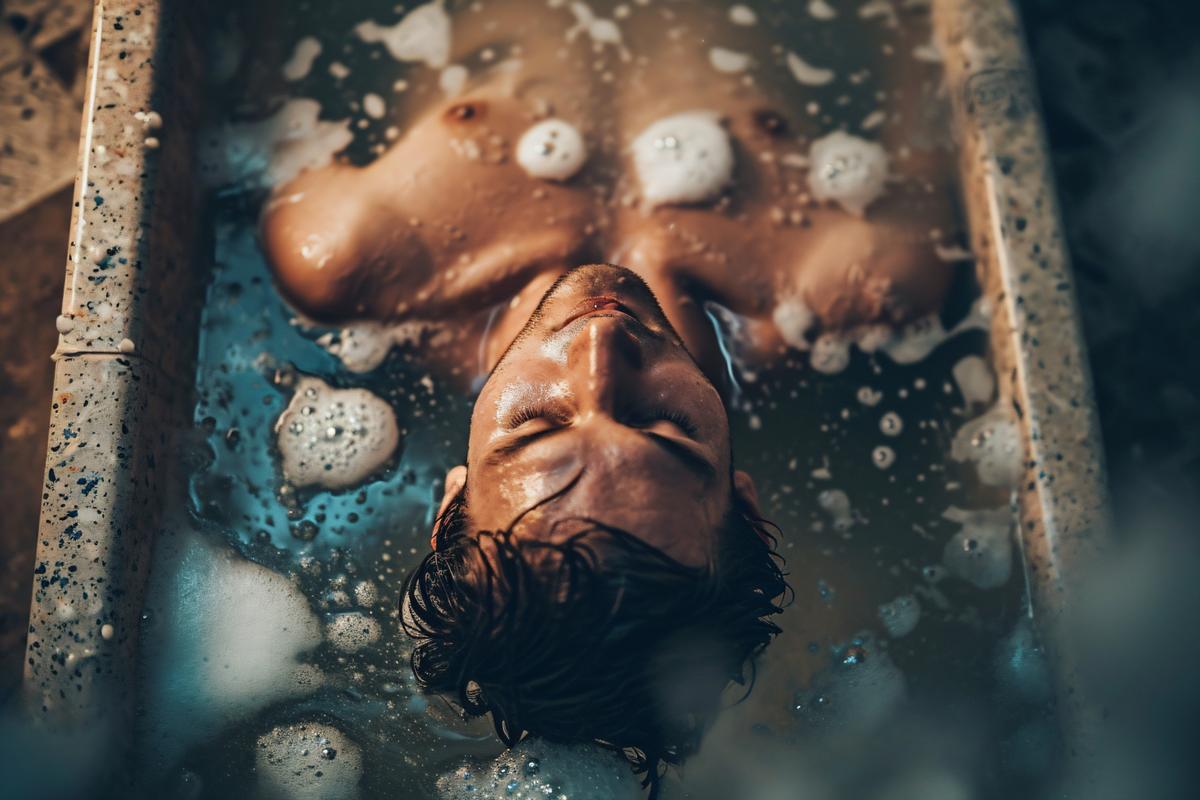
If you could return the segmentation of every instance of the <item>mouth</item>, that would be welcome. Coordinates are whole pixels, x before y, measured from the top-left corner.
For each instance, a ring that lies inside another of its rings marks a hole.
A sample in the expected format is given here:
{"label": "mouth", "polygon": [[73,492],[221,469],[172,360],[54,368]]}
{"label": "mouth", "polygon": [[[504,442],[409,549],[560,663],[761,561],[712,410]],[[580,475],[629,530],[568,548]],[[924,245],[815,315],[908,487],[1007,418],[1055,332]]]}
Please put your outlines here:
{"label": "mouth", "polygon": [[612,296],[604,295],[586,298],[575,306],[556,330],[561,330],[577,320],[592,315],[614,316],[620,314],[628,317],[636,322],[640,321],[635,313],[627,306]]}

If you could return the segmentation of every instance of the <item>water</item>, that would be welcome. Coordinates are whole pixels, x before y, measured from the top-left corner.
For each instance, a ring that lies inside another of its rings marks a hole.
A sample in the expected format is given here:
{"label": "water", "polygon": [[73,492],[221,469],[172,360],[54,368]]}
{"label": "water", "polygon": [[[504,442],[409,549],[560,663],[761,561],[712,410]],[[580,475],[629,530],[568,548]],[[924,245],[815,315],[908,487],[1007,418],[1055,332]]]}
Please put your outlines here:
{"label": "water", "polygon": [[[594,754],[528,744],[553,780],[515,774],[524,753],[502,757],[486,720],[465,724],[449,705],[414,688],[396,607],[400,582],[425,551],[445,471],[463,459],[472,393],[487,357],[483,337],[508,317],[508,296],[490,297],[453,326],[367,322],[326,327],[296,314],[278,295],[263,253],[258,224],[265,191],[342,150],[349,163],[368,164],[402,136],[404,120],[473,76],[520,57],[503,3],[447,3],[451,17],[495,14],[497,32],[462,64],[453,63],[438,3],[405,16],[386,3],[336,4],[280,2],[214,11],[211,52],[215,116],[202,152],[212,189],[211,267],[196,380],[195,434],[182,457],[187,495],[160,549],[147,609],[142,736],[149,786],[192,796],[384,797],[511,796],[545,786],[572,797],[618,797],[630,782]],[[665,797],[864,796],[991,797],[1047,779],[1051,761],[1029,755],[1053,746],[1049,693],[1039,689],[1040,650],[1029,629],[1009,507],[1015,430],[997,398],[968,263],[963,263],[939,316],[920,320],[901,336],[869,327],[813,338],[813,312],[793,296],[755,318],[707,305],[735,391],[731,416],[737,465],[754,475],[766,516],[778,523],[796,600],[781,618],[785,632],[763,658],[751,697],[724,714],[701,755],[664,788]],[[789,202],[767,216],[774,236],[825,219],[835,205],[871,221],[873,202],[895,190],[879,170],[914,159],[939,176],[953,172],[945,112],[919,3],[710,3],[682,36],[704,36],[713,75],[752,76],[793,93],[791,124],[812,143],[788,154],[797,170],[819,161],[820,170],[796,184],[827,204]],[[631,156],[650,207],[738,192],[732,158],[746,158],[709,116],[695,113],[660,130],[647,122]],[[523,35],[591,47],[602,84],[619,83],[624,69],[655,68],[653,50],[639,51],[695,4],[649,2],[540,5]],[[582,153],[571,124],[533,126],[514,151],[522,170],[552,186],[582,175],[600,185],[613,179],[612,121],[596,120],[589,134],[600,150]],[[962,260],[960,222],[951,180],[918,205],[921,237],[937,242],[947,261]],[[789,349],[764,360],[746,344],[772,317]],[[593,225],[611,250],[623,199],[618,184]],[[752,49],[765,28],[777,46]],[[487,147],[461,156],[487,160]]]}

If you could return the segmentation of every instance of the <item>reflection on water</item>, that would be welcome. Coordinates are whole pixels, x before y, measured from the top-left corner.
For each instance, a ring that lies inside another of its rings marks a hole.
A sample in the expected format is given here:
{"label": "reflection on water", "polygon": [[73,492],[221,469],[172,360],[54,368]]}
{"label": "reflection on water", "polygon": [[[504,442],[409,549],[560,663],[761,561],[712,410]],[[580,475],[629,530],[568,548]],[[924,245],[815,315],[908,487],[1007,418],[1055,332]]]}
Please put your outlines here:
{"label": "reflection on water", "polygon": [[[755,692],[722,716],[700,755],[664,787],[665,797],[989,797],[1047,779],[1055,741],[1043,664],[1028,621],[1008,502],[1020,444],[986,361],[985,310],[976,302],[954,208],[953,181],[896,180],[915,161],[914,174],[944,175],[954,169],[925,12],[919,3],[513,3],[484,2],[400,7],[389,4],[262,4],[213,14],[214,118],[203,156],[213,191],[212,266],[198,367],[195,447],[186,454],[188,502],[159,548],[145,624],[142,742],[154,742],[150,782],[188,796],[353,797],[623,797],[637,784],[606,753],[531,743],[503,757],[485,721],[466,725],[450,705],[415,690],[397,612],[398,586],[425,550],[445,471],[463,458],[471,399],[493,335],[511,309],[508,296],[488,297],[451,325],[365,314],[325,327],[293,311],[276,291],[258,233],[264,193],[344,150],[351,163],[368,164],[405,136],[405,120],[539,49],[520,36],[553,36],[554,48],[586,47],[602,85],[620,82],[623,69],[673,69],[637,47],[657,36],[704,36],[702,69],[754,85],[779,83],[798,98],[782,155],[733,146],[713,116],[668,117],[626,132],[645,204],[626,205],[612,152],[618,131],[598,121],[585,137],[567,122],[533,124],[519,141],[463,146],[461,159],[486,162],[509,146],[526,177],[557,184],[581,175],[607,189],[588,236],[621,253],[620,214],[650,215],[676,202],[740,203],[732,159],[777,160],[782,194],[746,225],[784,251],[789,237],[846,219],[866,221],[897,192],[929,195],[906,220],[929,253],[928,271],[956,265],[942,313],[910,319],[902,331],[847,311],[843,327],[827,323],[837,308],[772,295],[757,314],[702,298],[733,391],[730,411],[738,466],[755,476],[766,516],[778,523],[796,600],[781,619],[785,632],[761,660]],[[453,39],[457,19],[490,36],[460,64]],[[514,6],[527,7],[532,32],[510,30]],[[766,329],[783,344],[765,355],[760,343]],[[773,136],[782,119],[759,116]]]}

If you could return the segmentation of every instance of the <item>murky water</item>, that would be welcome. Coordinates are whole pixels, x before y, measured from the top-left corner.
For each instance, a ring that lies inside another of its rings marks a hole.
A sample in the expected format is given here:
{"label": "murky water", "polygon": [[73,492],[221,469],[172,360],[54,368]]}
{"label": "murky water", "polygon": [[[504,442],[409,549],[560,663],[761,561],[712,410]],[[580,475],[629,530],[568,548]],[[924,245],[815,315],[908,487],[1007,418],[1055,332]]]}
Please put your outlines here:
{"label": "murky water", "polygon": [[[497,303],[473,310],[459,330],[457,370],[430,354],[429,336],[373,326],[323,327],[299,317],[278,295],[261,246],[258,223],[265,190],[340,151],[353,164],[368,164],[403,134],[404,121],[482,71],[519,58],[521,37],[590,41],[600,71],[655,62],[636,47],[697,5],[700,21],[680,34],[703,37],[710,70],[791,86],[800,136],[811,143],[843,127],[893,160],[907,147],[942,173],[952,173],[954,154],[924,7],[914,2],[693,4],[652,0],[624,3],[531,3],[521,31],[498,2],[448,3],[449,17],[496,14],[495,43],[456,65],[439,50],[439,3],[406,9],[388,3],[231,5],[214,15],[210,68],[215,114],[203,156],[213,186],[211,271],[198,364],[195,446],[184,454],[187,499],[159,549],[146,619],[142,736],[149,784],[189,797],[264,796],[304,797],[617,796],[634,789],[603,757],[535,744],[505,761],[486,721],[465,725],[449,705],[414,689],[396,608],[400,583],[425,550],[445,471],[462,460],[483,335],[496,320]],[[1015,434],[996,396],[951,181],[922,209],[943,258],[961,260],[942,313],[902,334],[863,331],[809,341],[801,309],[777,307],[772,317],[795,348],[766,361],[746,354],[745,319],[717,305],[709,308],[735,389],[731,412],[737,465],[754,475],[767,517],[778,523],[796,600],[781,619],[785,632],[765,655],[753,695],[723,715],[705,750],[663,790],[668,797],[1001,797],[1047,778],[1055,748],[1048,683],[1030,628],[1009,500]],[[857,213],[891,188],[873,174],[872,149],[850,149],[811,194]],[[569,159],[544,164],[536,147],[518,160],[529,174],[556,180],[580,168]],[[662,183],[664,201],[708,191],[703,169],[691,183]],[[776,44],[752,51],[750,30]]]}

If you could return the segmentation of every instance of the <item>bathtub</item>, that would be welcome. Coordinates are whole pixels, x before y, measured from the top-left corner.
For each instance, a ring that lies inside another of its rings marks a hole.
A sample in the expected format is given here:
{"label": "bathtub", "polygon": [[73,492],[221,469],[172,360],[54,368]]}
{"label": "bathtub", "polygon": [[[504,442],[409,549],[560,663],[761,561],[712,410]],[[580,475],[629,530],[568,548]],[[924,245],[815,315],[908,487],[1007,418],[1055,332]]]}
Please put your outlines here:
{"label": "bathtub", "polygon": [[[137,635],[154,540],[163,523],[165,472],[178,447],[170,432],[191,426],[199,305],[205,277],[193,261],[203,235],[205,210],[192,156],[204,92],[192,89],[202,58],[190,4],[96,0],[58,348],[24,680],[27,714],[50,731],[91,731],[106,751],[97,770],[121,771],[135,711]],[[1069,632],[1082,570],[1105,547],[1108,534],[1103,455],[1069,260],[1063,237],[1035,88],[1015,11],[1008,0],[934,0],[933,14],[960,141],[962,186],[980,283],[992,305],[990,344],[1002,399],[1015,409],[1024,446],[1024,476],[1016,493],[1024,562],[1038,629],[1054,664],[1062,734],[1076,758],[1085,758],[1101,718],[1080,682]]]}

